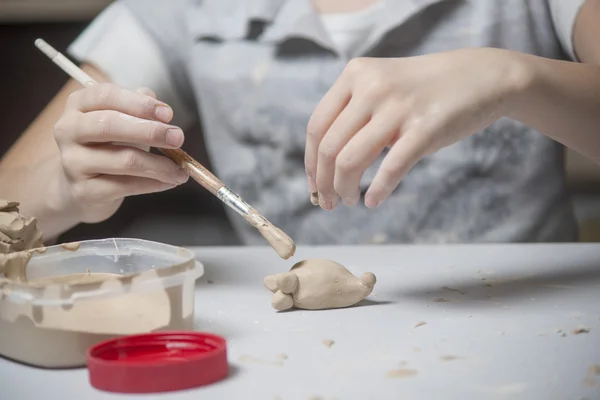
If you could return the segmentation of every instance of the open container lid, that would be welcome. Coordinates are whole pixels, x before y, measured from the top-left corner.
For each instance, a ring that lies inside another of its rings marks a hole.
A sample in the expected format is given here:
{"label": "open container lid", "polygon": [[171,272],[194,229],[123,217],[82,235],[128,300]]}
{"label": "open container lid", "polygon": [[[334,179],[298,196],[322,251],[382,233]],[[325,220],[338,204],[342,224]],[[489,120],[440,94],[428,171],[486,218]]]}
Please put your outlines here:
{"label": "open container lid", "polygon": [[122,337],[102,342],[89,349],[87,359],[90,383],[94,387],[103,391],[126,393],[148,393],[181,390],[205,385],[224,379],[229,373],[225,339],[219,336],[200,332],[176,332],[160,332]]}

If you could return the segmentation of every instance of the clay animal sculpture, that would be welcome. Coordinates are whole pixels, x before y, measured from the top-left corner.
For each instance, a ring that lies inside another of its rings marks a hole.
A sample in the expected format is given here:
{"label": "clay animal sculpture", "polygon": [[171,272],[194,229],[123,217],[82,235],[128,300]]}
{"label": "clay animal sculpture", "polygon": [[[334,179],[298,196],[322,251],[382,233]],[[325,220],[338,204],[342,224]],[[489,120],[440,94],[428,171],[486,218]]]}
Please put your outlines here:
{"label": "clay animal sculpture", "polygon": [[324,259],[309,259],[297,263],[287,272],[267,276],[264,280],[264,286],[273,293],[272,300],[272,307],[279,311],[289,309],[293,307],[301,309],[314,310],[349,307],[359,302],[368,296],[372,291],[376,282],[375,274],[368,272],[362,274],[359,278],[355,276],[343,266],[333,261]]}

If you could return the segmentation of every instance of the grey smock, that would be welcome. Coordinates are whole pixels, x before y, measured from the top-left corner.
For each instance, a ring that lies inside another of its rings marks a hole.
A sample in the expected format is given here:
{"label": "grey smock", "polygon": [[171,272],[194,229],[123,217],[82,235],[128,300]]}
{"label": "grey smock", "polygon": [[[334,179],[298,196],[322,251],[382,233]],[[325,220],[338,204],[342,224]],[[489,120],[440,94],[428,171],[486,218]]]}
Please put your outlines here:
{"label": "grey smock", "polygon": [[[300,244],[434,243],[487,242],[556,242],[577,240],[577,227],[565,179],[563,146],[515,120],[502,118],[485,130],[425,158],[415,166],[389,199],[377,209],[367,209],[362,202],[356,207],[341,206],[328,212],[310,204],[304,168],[304,150],[307,124],[313,110],[352,57],[408,57],[469,47],[498,47],[554,59],[576,60],[572,44],[573,23],[584,0],[386,0],[376,27],[355,54],[338,54],[309,0],[124,0],[117,2],[127,7],[154,41],[180,98],[202,124],[205,144],[216,174],[230,187]],[[231,223],[244,244],[265,245],[264,239],[249,223],[229,209]],[[363,194],[369,186],[385,153],[367,170],[360,184]],[[122,37],[119,46],[135,48],[134,38]],[[86,61],[76,42],[70,54]]]}

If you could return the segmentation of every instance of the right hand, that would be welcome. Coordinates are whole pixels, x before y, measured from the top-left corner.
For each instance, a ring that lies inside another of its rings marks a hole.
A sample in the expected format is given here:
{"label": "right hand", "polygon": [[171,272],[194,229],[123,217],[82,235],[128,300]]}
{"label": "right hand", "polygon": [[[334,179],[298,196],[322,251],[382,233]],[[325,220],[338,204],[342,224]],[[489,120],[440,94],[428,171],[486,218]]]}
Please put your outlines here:
{"label": "right hand", "polygon": [[66,188],[62,191],[68,196],[67,203],[76,208],[80,222],[93,223],[103,221],[115,213],[126,196],[165,191],[186,182],[189,177],[187,172],[165,156],[152,154],[147,151],[150,147],[177,149],[183,144],[184,135],[181,129],[168,124],[174,113],[168,105],[156,99],[154,94],[146,88],[133,92],[111,83],[102,83],[74,92],[70,95],[64,112],[54,127],[54,135],[60,151],[64,175],[62,180]]}

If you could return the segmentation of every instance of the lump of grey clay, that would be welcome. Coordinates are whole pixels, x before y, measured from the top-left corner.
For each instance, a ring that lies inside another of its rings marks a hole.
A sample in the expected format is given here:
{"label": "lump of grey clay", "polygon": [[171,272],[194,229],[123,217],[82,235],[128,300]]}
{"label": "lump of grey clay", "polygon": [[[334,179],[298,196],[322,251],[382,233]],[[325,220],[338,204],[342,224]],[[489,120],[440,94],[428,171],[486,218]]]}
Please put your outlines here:
{"label": "lump of grey clay", "polygon": [[348,307],[360,302],[371,293],[376,282],[376,278],[373,273],[367,272],[358,277],[355,276],[343,266],[338,263],[324,259],[308,259],[294,265],[289,272],[276,274],[265,277],[264,282],[265,287],[273,293],[272,300],[272,307],[277,310],[285,310],[293,307],[301,309],[313,310]]}

